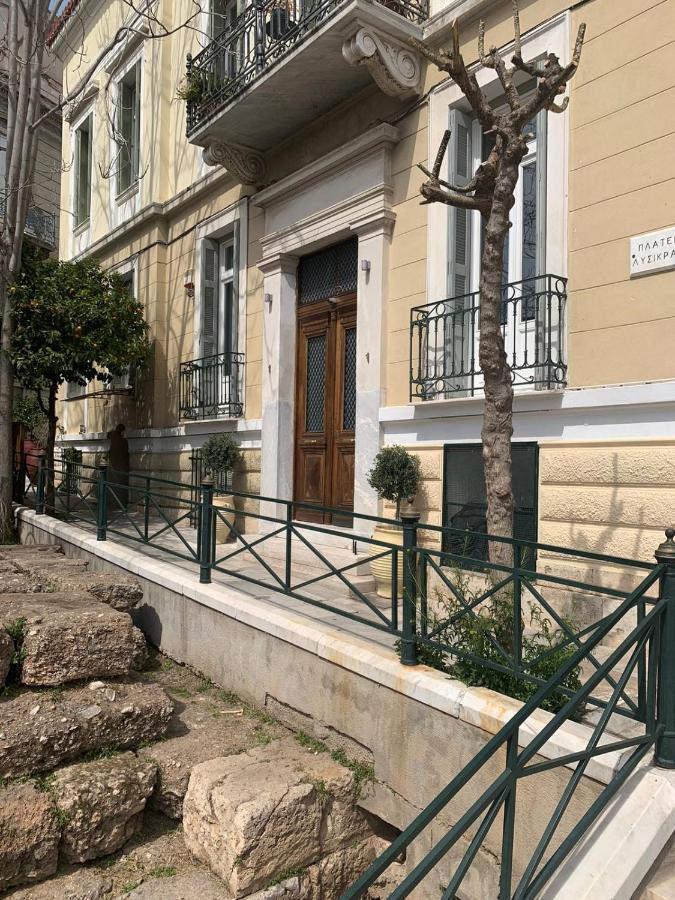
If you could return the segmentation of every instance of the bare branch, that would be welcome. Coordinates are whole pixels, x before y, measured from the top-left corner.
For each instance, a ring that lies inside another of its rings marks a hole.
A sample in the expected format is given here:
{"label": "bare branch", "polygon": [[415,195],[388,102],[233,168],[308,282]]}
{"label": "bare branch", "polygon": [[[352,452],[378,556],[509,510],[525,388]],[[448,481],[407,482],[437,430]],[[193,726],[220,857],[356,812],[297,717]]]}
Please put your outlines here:
{"label": "bare branch", "polygon": [[513,15],[514,23],[514,55],[519,57],[522,55],[521,50],[521,32],[518,0],[512,0]]}

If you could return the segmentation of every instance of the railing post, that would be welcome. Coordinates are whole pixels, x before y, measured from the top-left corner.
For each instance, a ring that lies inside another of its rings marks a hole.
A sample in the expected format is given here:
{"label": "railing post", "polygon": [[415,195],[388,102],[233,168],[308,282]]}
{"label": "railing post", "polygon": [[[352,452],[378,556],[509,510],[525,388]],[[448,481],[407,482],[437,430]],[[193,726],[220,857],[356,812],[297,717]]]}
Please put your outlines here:
{"label": "railing post", "polygon": [[290,591],[292,582],[292,532],[293,510],[293,502],[286,502],[286,532],[285,539],[285,579],[286,589]]}
{"label": "railing post", "polygon": [[107,512],[107,503],[108,499],[107,488],[107,464],[103,463],[97,466],[97,514],[96,518],[97,524],[97,541],[105,541],[106,537],[107,521],[108,517]]}
{"label": "railing post", "polygon": [[420,517],[418,512],[410,510],[401,513],[401,518],[403,529],[403,589],[402,612],[402,632],[400,660],[403,665],[417,665],[416,626],[416,581],[415,548],[417,541],[417,527]]}
{"label": "railing post", "polygon": [[67,459],[65,465],[65,477],[66,495],[65,499],[66,507],[66,520],[70,518],[71,501],[70,497],[73,483],[73,462],[71,459]]}
{"label": "railing post", "polygon": [[148,476],[145,480],[144,514],[144,538],[145,542],[148,542],[149,530],[150,504],[150,477]]}
{"label": "railing post", "polygon": [[660,636],[660,657],[658,661],[657,714],[657,725],[664,727],[663,734],[657,739],[655,754],[655,765],[665,768],[675,768],[675,540],[675,529],[666,529],[666,540],[656,550],[655,557],[659,563],[665,564],[666,568],[661,578],[659,598],[668,600],[661,617]]}
{"label": "railing post", "polygon": [[38,462],[37,482],[36,493],[36,513],[42,516],[45,512],[45,499],[46,477],[46,464],[45,455],[40,455]]}
{"label": "railing post", "polygon": [[205,478],[201,480],[200,491],[200,525],[199,534],[200,544],[199,548],[200,570],[200,583],[206,584],[211,582],[211,568],[214,556],[213,527],[213,505],[214,483],[211,478]]}

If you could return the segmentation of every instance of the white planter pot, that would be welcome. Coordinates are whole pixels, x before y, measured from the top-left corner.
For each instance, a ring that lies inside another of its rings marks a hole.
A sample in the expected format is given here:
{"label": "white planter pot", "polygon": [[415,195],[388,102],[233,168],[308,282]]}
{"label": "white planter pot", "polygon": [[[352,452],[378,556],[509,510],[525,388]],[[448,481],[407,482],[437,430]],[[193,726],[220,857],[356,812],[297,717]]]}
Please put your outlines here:
{"label": "white planter pot", "polygon": [[[376,583],[376,592],[381,598],[392,599],[392,555],[387,555],[371,562],[371,571]],[[400,526],[377,524],[373,532],[373,539],[385,541],[390,544],[402,546],[403,542],[403,532]],[[398,575],[398,599],[402,599],[403,589],[403,554],[399,552],[397,565]],[[386,549],[375,545],[371,545],[371,553],[377,553]]]}
{"label": "white planter pot", "polygon": [[[213,498],[213,507],[223,509],[223,516],[236,526],[236,498],[232,495],[215,494]],[[236,537],[232,533],[227,524],[218,514],[215,518],[216,525],[215,530],[215,536],[216,544],[221,544],[235,541]]]}

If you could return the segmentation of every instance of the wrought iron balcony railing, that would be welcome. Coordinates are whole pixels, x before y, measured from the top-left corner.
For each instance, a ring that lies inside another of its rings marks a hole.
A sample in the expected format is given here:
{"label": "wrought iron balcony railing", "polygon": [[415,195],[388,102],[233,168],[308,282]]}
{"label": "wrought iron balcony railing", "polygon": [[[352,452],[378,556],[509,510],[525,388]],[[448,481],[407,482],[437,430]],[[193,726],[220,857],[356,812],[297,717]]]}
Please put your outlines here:
{"label": "wrought iron balcony railing", "polygon": [[[483,380],[478,358],[479,318],[479,291],[413,308],[411,312],[410,337],[410,399],[440,399],[456,396],[472,396],[483,390]],[[549,390],[564,387],[568,378],[564,346],[567,279],[549,274],[503,285],[501,317],[506,353],[514,384]]]}
{"label": "wrought iron balcony railing", "polygon": [[56,218],[54,213],[51,213],[37,206],[29,207],[27,215],[25,230],[25,234],[52,249],[56,246]]}
{"label": "wrought iron balcony railing", "polygon": [[[24,230],[24,234],[43,245],[49,249],[54,249],[56,246],[56,214],[36,206],[32,206],[28,209],[26,222]],[[0,218],[4,218],[5,203],[4,199],[0,201]]]}
{"label": "wrought iron balcony railing", "polygon": [[201,358],[181,363],[180,370],[180,392],[179,415],[182,420],[195,420],[226,417],[239,417],[243,415],[243,379],[245,359],[243,354],[229,352]]}
{"label": "wrought iron balcony railing", "polygon": [[[254,80],[268,71],[321,24],[346,4],[344,0],[253,0],[228,28],[195,57],[187,56],[186,88],[183,95],[187,103],[187,136],[210,119],[226,104],[246,89]],[[376,0],[379,4],[412,22],[421,23],[428,17],[428,0]]]}

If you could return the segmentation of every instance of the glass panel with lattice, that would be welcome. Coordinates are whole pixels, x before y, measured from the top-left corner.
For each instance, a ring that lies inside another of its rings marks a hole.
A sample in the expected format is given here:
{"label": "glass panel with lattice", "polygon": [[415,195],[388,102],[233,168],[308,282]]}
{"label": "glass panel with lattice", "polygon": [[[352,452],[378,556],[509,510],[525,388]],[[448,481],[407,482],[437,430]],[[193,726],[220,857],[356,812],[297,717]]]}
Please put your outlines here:
{"label": "glass panel with lattice", "polygon": [[358,239],[351,239],[300,259],[298,275],[298,300],[301,306],[332,297],[338,297],[356,292],[358,277]]}
{"label": "glass panel with lattice", "polygon": [[343,424],[343,430],[350,431],[355,430],[356,394],[356,328],[350,328],[345,331],[344,366]]}
{"label": "glass panel with lattice", "polygon": [[305,428],[307,432],[322,432],[324,427],[325,388],[326,367],[326,333],[307,338],[307,382]]}

